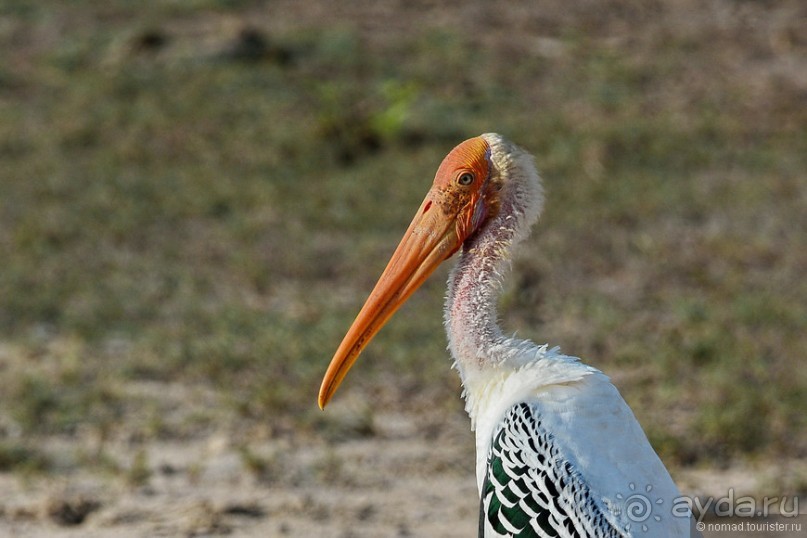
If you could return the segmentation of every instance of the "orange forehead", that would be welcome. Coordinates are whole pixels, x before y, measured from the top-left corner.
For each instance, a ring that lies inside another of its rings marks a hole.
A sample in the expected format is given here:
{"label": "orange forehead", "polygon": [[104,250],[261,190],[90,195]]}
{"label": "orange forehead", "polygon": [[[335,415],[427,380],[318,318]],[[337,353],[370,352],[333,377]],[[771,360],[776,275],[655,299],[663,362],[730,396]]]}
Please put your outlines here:
{"label": "orange forehead", "polygon": [[466,171],[474,172],[475,176],[483,179],[488,177],[490,169],[490,145],[481,137],[474,137],[459,144],[444,158],[435,176],[435,185],[451,182],[457,174]]}

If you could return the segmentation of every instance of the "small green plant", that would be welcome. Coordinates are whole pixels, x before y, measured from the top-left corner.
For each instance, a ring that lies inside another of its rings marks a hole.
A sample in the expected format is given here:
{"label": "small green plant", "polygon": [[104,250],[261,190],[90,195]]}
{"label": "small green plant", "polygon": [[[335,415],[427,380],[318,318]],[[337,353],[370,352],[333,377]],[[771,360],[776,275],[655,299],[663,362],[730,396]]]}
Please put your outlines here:
{"label": "small green plant", "polygon": [[145,448],[140,448],[134,455],[131,463],[125,474],[126,481],[129,486],[137,488],[147,486],[153,474],[149,461],[148,454]]}
{"label": "small green plant", "polygon": [[265,454],[258,453],[247,445],[243,444],[237,449],[243,465],[248,472],[254,477],[261,482],[270,483],[279,479],[283,472],[279,455],[275,453]]}
{"label": "small green plant", "polygon": [[46,454],[39,450],[24,443],[7,440],[0,442],[0,472],[20,472],[24,474],[39,473],[45,472],[50,468],[51,464],[50,458]]}

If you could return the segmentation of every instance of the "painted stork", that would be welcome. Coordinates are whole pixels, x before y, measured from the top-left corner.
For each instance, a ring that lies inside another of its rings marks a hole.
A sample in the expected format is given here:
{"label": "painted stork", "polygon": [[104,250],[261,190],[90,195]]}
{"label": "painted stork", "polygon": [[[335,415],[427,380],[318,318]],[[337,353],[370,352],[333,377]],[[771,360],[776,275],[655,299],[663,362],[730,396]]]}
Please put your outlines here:
{"label": "painted stork", "polygon": [[444,318],[450,349],[463,384],[467,411],[476,434],[477,482],[480,494],[479,536],[549,537],[688,536],[691,531],[687,508],[681,515],[680,494],[625,401],[603,373],[554,348],[503,335],[497,323],[496,303],[513,249],[524,239],[539,215],[543,200],[541,182],[530,155],[498,134],[488,133],[462,142],[446,156],[436,173],[434,183],[376,285],[335,354],[324,377],[319,394],[319,407],[324,408],[363,349],[394,313],[442,262],[462,248],[460,259],[449,278]]}

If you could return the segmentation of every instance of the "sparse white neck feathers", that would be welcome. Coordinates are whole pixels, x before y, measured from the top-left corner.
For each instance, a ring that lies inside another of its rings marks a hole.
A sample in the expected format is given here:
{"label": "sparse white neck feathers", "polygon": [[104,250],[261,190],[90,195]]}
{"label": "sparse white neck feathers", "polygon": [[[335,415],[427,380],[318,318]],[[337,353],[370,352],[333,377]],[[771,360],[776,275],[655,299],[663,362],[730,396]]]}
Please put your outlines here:
{"label": "sparse white neck feathers", "polygon": [[598,371],[573,358],[561,354],[558,348],[549,349],[547,345],[539,346],[530,341],[504,336],[498,324],[496,303],[500,293],[504,276],[509,272],[513,248],[526,237],[539,215],[543,202],[543,191],[532,157],[520,148],[493,134],[484,134],[491,148],[492,173],[497,175],[502,185],[499,211],[464,245],[459,261],[449,277],[444,315],[450,350],[463,384],[466,410],[477,433],[478,453],[484,457],[491,432],[500,416],[510,405],[530,396],[541,386],[576,382]]}
{"label": "sparse white neck feathers", "polygon": [[507,357],[491,352],[504,338],[497,322],[497,300],[501,290],[503,277],[509,271],[512,248],[528,235],[531,227],[537,219],[543,204],[543,195],[540,180],[531,155],[496,134],[483,134],[491,149],[491,168],[492,180],[501,182],[499,212],[483,225],[475,236],[467,241],[463,248],[459,261],[449,277],[447,298],[444,312],[450,350],[464,384],[473,372],[483,365],[491,366],[504,361]]}

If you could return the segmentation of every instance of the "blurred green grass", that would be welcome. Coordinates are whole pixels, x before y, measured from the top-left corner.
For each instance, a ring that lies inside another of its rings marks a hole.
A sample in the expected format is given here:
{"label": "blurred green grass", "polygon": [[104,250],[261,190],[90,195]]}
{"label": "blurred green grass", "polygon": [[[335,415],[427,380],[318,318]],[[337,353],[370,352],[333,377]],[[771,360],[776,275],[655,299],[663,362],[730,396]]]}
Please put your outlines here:
{"label": "blurred green grass", "polygon": [[[735,56],[754,67],[755,54],[772,54],[766,33],[742,41],[725,35],[714,44],[706,10],[701,33],[667,22],[660,34],[634,32],[641,45],[572,27],[546,40],[548,51],[519,49],[517,39],[483,43],[458,28],[424,27],[419,33],[369,35],[357,24],[324,20],[275,29],[254,2],[196,2],[185,4],[72,3],[49,8],[25,3],[4,4],[0,74],[0,339],[0,425],[5,437],[16,431],[22,448],[38,436],[96,430],[105,436],[133,430],[146,439],[170,432],[146,398],[132,396],[126,384],[153,381],[212,387],[223,405],[246,423],[270,421],[282,432],[324,426],[314,399],[324,367],[419,203],[444,152],[463,139],[485,131],[499,131],[532,151],[545,178],[549,204],[535,234],[518,257],[501,306],[507,328],[538,341],[548,341],[612,374],[665,460],[674,463],[725,462],[738,457],[801,457],[806,453],[804,335],[807,324],[805,168],[807,163],[807,117],[802,88],[774,77],[754,86]],[[440,321],[445,269],[432,279],[370,347],[344,390],[362,390],[386,405],[459,410],[458,383],[450,370]],[[4,461],[44,467],[9,444]],[[224,425],[197,417],[189,420],[212,428]]]}

